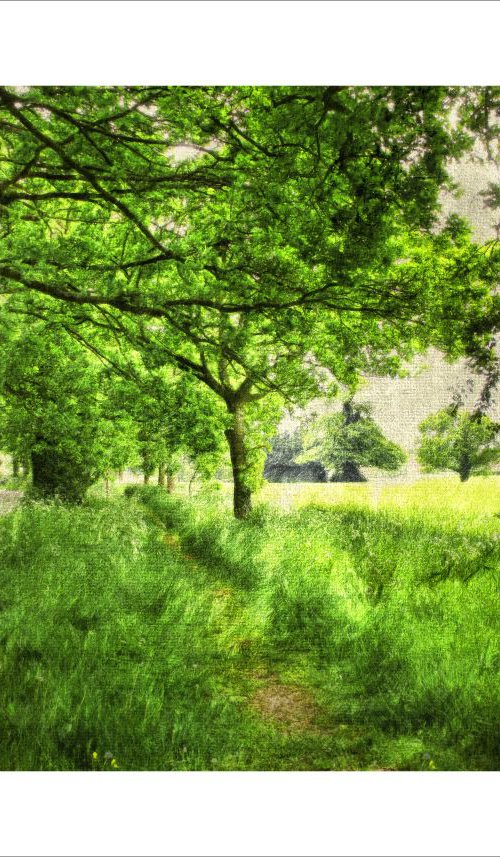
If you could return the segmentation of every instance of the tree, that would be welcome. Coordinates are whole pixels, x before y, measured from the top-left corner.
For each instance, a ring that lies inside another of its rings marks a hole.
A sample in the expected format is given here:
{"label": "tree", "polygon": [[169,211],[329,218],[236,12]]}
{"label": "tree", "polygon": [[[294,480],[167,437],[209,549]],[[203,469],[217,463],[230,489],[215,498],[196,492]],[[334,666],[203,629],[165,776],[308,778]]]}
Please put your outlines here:
{"label": "tree", "polygon": [[208,395],[208,391],[198,387],[188,375],[164,366],[161,370],[151,369],[147,372],[131,371],[125,373],[113,386],[113,401],[117,408],[131,415],[138,428],[138,447],[146,482],[158,467],[158,482],[172,492],[176,474],[187,457],[203,475],[212,474],[218,467],[224,451],[222,434],[220,428],[222,418],[219,403]]}
{"label": "tree", "polygon": [[500,460],[500,445],[497,441],[500,433],[500,425],[490,419],[487,415],[467,412],[454,405],[438,412],[425,419],[420,426],[422,437],[418,451],[418,459],[425,472],[432,472],[442,470],[451,470],[457,472],[462,482],[467,481],[471,475],[491,473],[491,466]]}
{"label": "tree", "polygon": [[354,403],[352,397],[344,402],[341,413],[325,415],[306,433],[305,445],[309,447],[306,458],[317,457],[329,468],[334,471],[331,481],[346,482],[362,482],[367,480],[360,471],[360,467],[373,467],[388,471],[396,471],[401,467],[407,457],[399,446],[385,437],[379,427],[370,415],[371,411],[368,405]]}
{"label": "tree", "polygon": [[[228,417],[221,422],[232,458],[235,515],[242,518],[250,511],[252,487],[257,484],[265,445],[284,401],[302,403],[318,392],[317,365],[327,366],[338,381],[352,386],[359,372],[395,372],[400,360],[433,343],[454,356],[485,348],[500,317],[499,300],[491,288],[499,273],[499,254],[435,229],[439,192],[447,184],[446,161],[463,153],[474,141],[464,124],[453,127],[449,114],[464,90],[442,87],[33,87],[23,91],[0,87],[1,152],[0,197],[4,218],[0,287],[9,298],[4,311],[30,311],[84,334],[106,354],[119,336],[148,361],[175,365],[206,386],[223,403]],[[175,148],[185,147],[194,157],[182,160],[171,158]],[[107,330],[111,346],[101,336]]]}
{"label": "tree", "polygon": [[264,477],[272,482],[326,482],[326,470],[319,461],[305,461],[301,463],[296,463],[296,458],[303,453],[302,434],[301,429],[297,427],[294,431],[279,433],[274,437],[271,448],[266,458],[264,473]]}
{"label": "tree", "polygon": [[125,465],[132,454],[135,432],[132,420],[125,414],[119,414],[111,407],[99,369],[73,340],[38,323],[29,327],[25,325],[3,350],[1,365],[1,391],[4,402],[0,424],[0,445],[14,456],[31,462],[33,491],[37,496],[56,497],[68,502],[77,503],[82,501],[88,488],[101,477]]}

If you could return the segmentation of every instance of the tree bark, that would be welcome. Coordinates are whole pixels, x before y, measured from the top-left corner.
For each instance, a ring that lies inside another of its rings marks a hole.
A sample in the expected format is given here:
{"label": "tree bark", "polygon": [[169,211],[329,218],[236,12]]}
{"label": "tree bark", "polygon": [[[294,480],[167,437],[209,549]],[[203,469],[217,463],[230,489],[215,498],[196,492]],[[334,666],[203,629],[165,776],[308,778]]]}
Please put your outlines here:
{"label": "tree bark", "polygon": [[248,454],[245,443],[244,411],[241,402],[228,407],[233,417],[233,425],[224,431],[229,445],[233,477],[233,506],[234,516],[239,519],[245,519],[252,509],[251,491],[246,482],[248,470]]}
{"label": "tree bark", "polygon": [[148,473],[144,473],[143,476],[143,481],[145,485],[149,484],[150,478],[150,474]]}
{"label": "tree bark", "polygon": [[167,471],[167,491],[170,495],[174,492],[175,486],[175,476],[173,472],[171,471]]}
{"label": "tree bark", "polygon": [[163,487],[165,485],[165,481],[166,469],[164,464],[160,462],[158,469],[158,485]]}
{"label": "tree bark", "polygon": [[13,455],[12,460],[12,474],[13,478],[17,478],[19,475],[19,461],[17,457]]}

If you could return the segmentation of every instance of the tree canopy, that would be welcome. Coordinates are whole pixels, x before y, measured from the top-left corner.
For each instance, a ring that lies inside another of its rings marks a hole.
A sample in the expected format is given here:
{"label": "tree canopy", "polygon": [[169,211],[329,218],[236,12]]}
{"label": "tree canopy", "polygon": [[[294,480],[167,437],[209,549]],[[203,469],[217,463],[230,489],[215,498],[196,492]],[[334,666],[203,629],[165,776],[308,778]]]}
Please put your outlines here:
{"label": "tree canopy", "polygon": [[161,369],[121,376],[114,384],[112,398],[120,412],[130,414],[137,428],[138,449],[144,474],[147,480],[155,469],[159,469],[159,483],[172,485],[174,477],[186,457],[192,462],[197,472],[205,476],[212,475],[220,463],[224,449],[221,427],[224,417],[219,402],[208,394],[207,390],[199,387],[184,373],[165,367]]}
{"label": "tree canopy", "polygon": [[220,423],[229,445],[235,486],[235,515],[245,517],[263,460],[266,440],[275,427],[283,401],[303,403],[321,389],[319,367],[327,367],[337,381],[353,387],[360,372],[396,372],[401,360],[433,343],[453,356],[466,353],[491,362],[490,338],[499,321],[499,300],[492,288],[498,277],[498,250],[476,245],[456,220],[438,229],[439,193],[448,184],[447,162],[471,148],[482,90],[470,92],[471,108],[452,120],[452,110],[464,104],[464,89],[446,87],[54,87],[0,88],[0,285],[3,313],[27,313],[63,327],[116,366],[122,367],[128,347],[148,366],[176,365],[221,400],[228,417]]}
{"label": "tree canopy", "polygon": [[432,415],[422,422],[420,429],[422,436],[418,451],[418,458],[426,473],[442,470],[451,470],[458,473],[461,481],[466,481],[474,474],[489,474],[492,466],[500,461],[500,444],[498,440],[500,433],[500,425],[492,420],[487,415],[470,413],[455,406],[451,406]]}
{"label": "tree canopy", "polygon": [[0,444],[17,459],[31,464],[34,491],[40,495],[57,496],[72,503],[81,501],[90,485],[113,470],[124,467],[134,456],[136,429],[131,415],[124,410],[117,410],[112,403],[110,386],[97,362],[83,352],[69,335],[46,327],[39,322],[20,329],[1,350],[0,371],[2,398],[2,408],[0,416]]}
{"label": "tree canopy", "polygon": [[303,453],[303,432],[300,426],[291,431],[283,431],[276,434],[272,441],[271,447],[266,458],[264,470],[264,477],[272,482],[327,482],[327,475],[324,466],[318,461],[308,460],[299,463],[295,460]]}
{"label": "tree canopy", "polygon": [[351,398],[344,402],[341,413],[328,414],[322,417],[306,431],[304,442],[307,452],[303,456],[307,459],[317,458],[333,472],[332,481],[353,482],[365,481],[365,477],[361,474],[360,467],[371,467],[389,471],[397,471],[407,459],[402,449],[396,444],[385,437],[371,415],[371,410],[368,405],[354,402]]}

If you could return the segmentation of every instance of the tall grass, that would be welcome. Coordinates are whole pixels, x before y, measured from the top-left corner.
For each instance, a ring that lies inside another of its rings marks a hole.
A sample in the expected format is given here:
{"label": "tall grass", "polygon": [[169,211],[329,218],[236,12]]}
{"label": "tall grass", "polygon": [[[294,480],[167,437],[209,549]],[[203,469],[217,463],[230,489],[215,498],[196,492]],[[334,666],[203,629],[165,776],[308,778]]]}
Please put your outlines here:
{"label": "tall grass", "polygon": [[0,691],[0,768],[5,769],[85,769],[110,767],[112,758],[120,768],[170,769],[224,767],[240,753],[239,718],[235,705],[215,690],[218,678],[219,651],[210,630],[211,602],[206,594],[191,582],[184,563],[167,550],[158,533],[123,504],[96,503],[80,509],[38,504],[24,507],[0,521],[0,664],[2,676]]}
{"label": "tall grass", "polygon": [[[144,498],[166,522],[174,523],[182,542],[217,574],[224,555],[232,582],[253,581],[249,601],[264,623],[260,649],[277,662],[296,657],[306,662],[306,673],[329,711],[332,723],[343,721],[396,736],[415,736],[421,746],[429,746],[441,767],[464,769],[498,768],[500,764],[499,716],[500,706],[500,599],[500,535],[487,529],[464,527],[460,516],[448,517],[445,528],[435,519],[385,508],[382,512],[358,507],[306,507],[287,515],[261,506],[247,524],[236,524],[211,506],[190,506],[158,494]],[[418,767],[419,761],[411,758],[408,765]]]}
{"label": "tall grass", "polygon": [[[361,503],[308,505],[287,513],[261,504],[244,523],[232,520],[223,497],[199,495],[193,503],[168,496],[161,488],[130,488],[128,499],[93,500],[77,510],[58,505],[28,504],[0,520],[0,719],[0,767],[4,769],[257,769],[372,768],[497,770],[500,763],[499,530],[491,499],[488,519],[449,512],[441,522],[435,515],[418,513],[418,503],[385,503],[378,510]],[[314,722],[291,730],[251,704],[257,687],[271,696],[282,685],[306,690],[315,706]]]}

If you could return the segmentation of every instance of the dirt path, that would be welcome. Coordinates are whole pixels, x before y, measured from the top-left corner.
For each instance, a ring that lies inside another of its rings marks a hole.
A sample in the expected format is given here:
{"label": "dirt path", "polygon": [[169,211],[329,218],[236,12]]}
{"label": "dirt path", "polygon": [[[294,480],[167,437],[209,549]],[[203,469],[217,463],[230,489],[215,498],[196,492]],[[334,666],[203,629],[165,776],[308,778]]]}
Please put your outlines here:
{"label": "dirt path", "polygon": [[[309,688],[298,683],[283,682],[280,677],[272,670],[271,665],[263,664],[260,669],[250,670],[243,670],[243,675],[254,684],[254,690],[246,695],[247,706],[264,721],[268,722],[281,731],[288,733],[306,732],[320,734],[324,731],[319,724],[321,712]],[[158,517],[149,512],[149,516],[162,531],[162,541],[194,570],[200,566],[197,560],[183,550],[179,537],[174,531],[168,530]],[[231,620],[230,602],[235,595],[233,587],[216,585],[212,590],[212,596],[218,604],[221,627]]]}
{"label": "dirt path", "polygon": [[284,683],[279,677],[274,674],[264,671],[253,675],[260,685],[249,700],[250,707],[264,720],[270,721],[278,728],[284,731],[301,732],[305,731],[321,733],[322,731],[318,724],[319,708],[308,688],[299,684]]}
{"label": "dirt path", "polygon": [[165,525],[158,515],[143,507],[144,516],[158,531],[166,550],[177,556],[191,572],[193,585],[205,590],[212,608],[210,623],[211,632],[218,641],[217,687],[220,695],[239,701],[243,721],[249,714],[256,725],[254,759],[258,770],[337,770],[382,769],[378,759],[373,762],[370,730],[344,722],[341,715],[335,716],[325,707],[305,670],[297,663],[291,670],[281,656],[276,660],[271,651],[266,651],[258,634],[253,637],[251,615],[245,615],[248,608],[244,595],[228,581],[215,577],[214,570],[185,550],[176,530]]}

